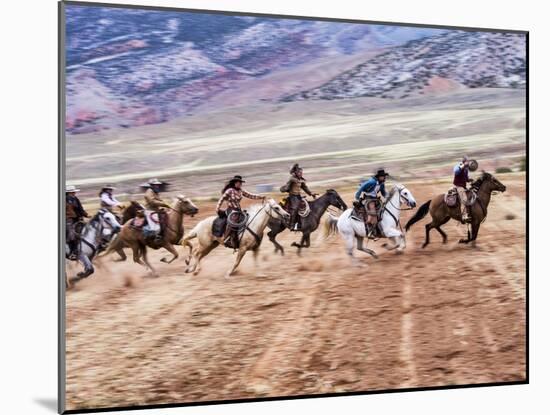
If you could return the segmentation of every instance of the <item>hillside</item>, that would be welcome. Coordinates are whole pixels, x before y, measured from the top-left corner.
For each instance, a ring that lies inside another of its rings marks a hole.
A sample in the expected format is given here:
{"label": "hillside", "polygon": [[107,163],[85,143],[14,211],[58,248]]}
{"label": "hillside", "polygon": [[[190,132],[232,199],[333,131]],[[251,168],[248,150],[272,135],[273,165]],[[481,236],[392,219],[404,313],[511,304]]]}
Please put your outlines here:
{"label": "hillside", "polygon": [[322,99],[326,100],[361,97],[402,98],[436,92],[441,92],[463,88],[525,88],[526,71],[525,36],[517,34],[455,31],[450,31],[439,35],[410,41],[404,45],[395,47],[390,50],[364,62],[317,87],[286,96],[281,100],[288,101]]}
{"label": "hillside", "polygon": [[364,24],[353,24],[287,19],[263,18],[192,13],[76,6],[71,4],[67,9],[66,47],[67,51],[67,132],[74,134],[164,122],[179,116],[189,114],[221,92],[231,89],[238,89],[241,82],[261,78],[279,71],[332,57],[335,62],[369,51],[402,44],[408,41],[442,32],[441,30]]}

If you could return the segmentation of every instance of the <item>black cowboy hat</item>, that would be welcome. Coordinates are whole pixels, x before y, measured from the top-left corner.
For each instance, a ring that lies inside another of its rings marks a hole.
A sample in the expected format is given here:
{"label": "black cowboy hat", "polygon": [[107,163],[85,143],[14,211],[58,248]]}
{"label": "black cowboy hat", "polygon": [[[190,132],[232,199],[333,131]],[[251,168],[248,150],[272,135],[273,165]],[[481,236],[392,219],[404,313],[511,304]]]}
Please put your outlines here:
{"label": "black cowboy hat", "polygon": [[389,176],[389,173],[385,172],[385,170],[383,169],[378,169],[375,175],[375,177],[385,176],[385,177]]}
{"label": "black cowboy hat", "polygon": [[236,175],[231,179],[229,181],[230,183],[241,182],[241,183],[245,183],[246,181],[240,175]]}

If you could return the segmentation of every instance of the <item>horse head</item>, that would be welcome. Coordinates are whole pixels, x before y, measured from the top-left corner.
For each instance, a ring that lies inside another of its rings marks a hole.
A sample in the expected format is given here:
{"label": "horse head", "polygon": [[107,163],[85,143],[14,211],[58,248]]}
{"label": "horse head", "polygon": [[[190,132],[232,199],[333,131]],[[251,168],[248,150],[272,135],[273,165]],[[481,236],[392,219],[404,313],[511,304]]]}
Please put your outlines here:
{"label": "horse head", "polygon": [[488,185],[488,190],[492,192],[493,191],[502,192],[506,191],[506,186],[503,184],[491,174],[485,171],[483,171],[481,176],[473,183],[472,187],[476,187],[479,188],[482,184],[487,183]]}
{"label": "horse head", "polygon": [[268,215],[275,219],[278,219],[287,220],[290,218],[290,214],[283,209],[274,199],[270,198],[266,200],[265,205],[266,211]]}
{"label": "horse head", "polygon": [[178,207],[177,211],[182,214],[186,214],[192,216],[192,217],[196,214],[197,214],[199,210],[197,206],[192,202],[190,198],[189,198],[184,195],[181,194],[175,197],[176,201],[175,202]]}
{"label": "horse head", "polygon": [[119,232],[121,230],[121,226],[117,219],[115,215],[107,209],[103,208],[99,210],[97,215],[101,222],[103,226],[107,226],[109,228],[115,233]]}
{"label": "horse head", "polygon": [[396,191],[399,193],[400,203],[400,204],[403,203],[407,205],[407,206],[411,208],[415,208],[416,206],[416,201],[414,197],[408,188],[401,184],[395,184]]}
{"label": "horse head", "polygon": [[328,196],[329,204],[343,211],[347,210],[347,206],[336,190],[332,189],[329,189],[324,193]]}

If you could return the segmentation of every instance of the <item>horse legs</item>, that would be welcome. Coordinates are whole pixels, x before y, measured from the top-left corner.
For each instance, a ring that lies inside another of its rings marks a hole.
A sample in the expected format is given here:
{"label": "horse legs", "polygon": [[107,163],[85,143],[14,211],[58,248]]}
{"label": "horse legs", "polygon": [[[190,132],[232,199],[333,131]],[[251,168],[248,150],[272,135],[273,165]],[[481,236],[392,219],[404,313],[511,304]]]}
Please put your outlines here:
{"label": "horse legs", "polygon": [[165,257],[161,258],[161,261],[168,264],[172,263],[175,259],[177,259],[179,255],[174,247],[171,243],[167,242],[162,246],[174,256],[169,260]]}
{"label": "horse legs", "polygon": [[253,257],[256,268],[258,265],[259,248],[259,247],[258,247],[253,250]]}
{"label": "horse legs", "polygon": [[116,262],[122,262],[126,260],[127,258],[127,257],[122,247],[117,247],[115,250],[120,257],[120,258],[113,260]]}
{"label": "horse legs", "polygon": [[83,265],[84,267],[84,271],[78,273],[76,277],[72,279],[72,282],[75,282],[79,280],[87,277],[92,274],[93,274],[94,270],[94,268],[90,259],[85,255],[80,253],[79,260]]}
{"label": "horse legs", "polygon": [[441,226],[447,223],[450,219],[450,217],[448,217],[443,221],[440,224],[434,228],[439,232],[443,239],[443,244],[446,244],[447,242],[447,235],[441,228]]}
{"label": "horse legs", "polygon": [[186,245],[189,249],[189,252],[187,258],[186,256],[185,261],[186,265],[189,265],[190,261],[192,256],[193,246],[189,241],[184,239],[184,240],[182,243],[182,244],[185,248]]}
{"label": "horse legs", "polygon": [[472,234],[471,241],[472,239],[472,244],[475,248],[477,238],[481,223],[476,222],[472,224]]}
{"label": "horse legs", "polygon": [[385,242],[382,246],[387,250],[390,251],[400,247],[401,245],[401,240],[402,238],[395,236],[393,236],[388,238],[393,244],[391,247],[390,244],[386,243]]}
{"label": "horse legs", "polygon": [[275,247],[275,253],[280,252],[281,252],[281,255],[284,256],[284,250],[283,246],[276,241],[276,236],[281,232],[277,232],[274,230],[270,230],[267,235],[268,235],[269,239],[273,244]]}
{"label": "horse legs", "polygon": [[146,267],[148,267],[151,272],[153,277],[158,277],[158,275],[156,271],[149,262],[147,256],[147,248],[146,246],[142,246],[141,249],[143,261],[145,263]]}
{"label": "horse legs", "polygon": [[431,222],[425,225],[425,241],[422,246],[422,248],[425,248],[430,242],[429,232],[434,226],[433,227],[433,222]]}
{"label": "horse legs", "polygon": [[378,257],[376,253],[372,250],[365,247],[363,247],[363,239],[365,238],[357,236],[356,238],[357,240],[357,249],[366,253],[367,253],[376,259],[378,259]]}
{"label": "horse legs", "polygon": [[187,268],[185,272],[187,273],[192,272],[196,275],[200,272],[201,268],[200,263],[201,259],[207,255],[215,248],[219,245],[219,242],[215,241],[206,247],[198,246],[193,256],[194,258],[194,262],[192,266],[190,264]]}
{"label": "horse legs", "polygon": [[304,246],[305,248],[305,242],[306,238],[305,234],[302,234],[302,236],[301,240],[299,244],[295,242],[294,242],[290,245],[298,248],[297,253],[299,257],[301,254],[301,250]]}
{"label": "horse legs", "polygon": [[246,249],[239,249],[234,263],[231,269],[225,274],[225,278],[228,278],[233,274],[240,263],[246,252]]}

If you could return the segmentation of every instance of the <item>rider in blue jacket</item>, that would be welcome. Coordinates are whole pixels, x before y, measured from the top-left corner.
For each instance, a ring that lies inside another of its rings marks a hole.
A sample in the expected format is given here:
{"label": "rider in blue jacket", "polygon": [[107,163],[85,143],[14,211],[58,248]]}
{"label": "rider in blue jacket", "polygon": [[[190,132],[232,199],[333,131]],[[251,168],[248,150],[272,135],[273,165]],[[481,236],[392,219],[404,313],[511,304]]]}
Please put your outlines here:
{"label": "rider in blue jacket", "polygon": [[366,208],[367,218],[366,224],[367,226],[367,235],[370,236],[374,234],[377,228],[378,216],[377,218],[376,206],[380,203],[378,196],[379,192],[382,196],[386,197],[385,182],[386,178],[389,174],[384,171],[384,169],[379,169],[373,177],[361,184],[355,195],[355,199],[360,202]]}

